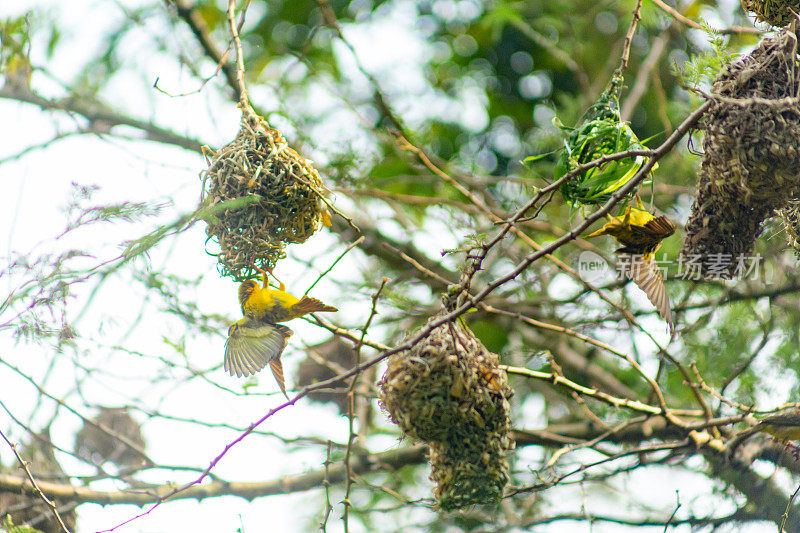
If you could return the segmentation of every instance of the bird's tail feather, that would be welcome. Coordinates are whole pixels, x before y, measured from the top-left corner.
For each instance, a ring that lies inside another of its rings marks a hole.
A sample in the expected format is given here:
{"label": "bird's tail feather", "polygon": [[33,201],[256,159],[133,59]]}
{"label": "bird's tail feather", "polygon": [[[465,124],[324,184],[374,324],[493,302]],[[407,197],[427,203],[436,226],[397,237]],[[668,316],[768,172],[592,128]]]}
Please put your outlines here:
{"label": "bird's tail feather", "polygon": [[292,312],[299,313],[302,315],[314,312],[335,312],[339,310],[335,307],[323,304],[320,300],[306,296],[302,296],[304,297],[292,307]]}
{"label": "bird's tail feather", "polygon": [[282,363],[279,357],[271,360],[269,363],[270,368],[280,388],[282,393],[289,399],[285,387],[285,382],[283,372]]}

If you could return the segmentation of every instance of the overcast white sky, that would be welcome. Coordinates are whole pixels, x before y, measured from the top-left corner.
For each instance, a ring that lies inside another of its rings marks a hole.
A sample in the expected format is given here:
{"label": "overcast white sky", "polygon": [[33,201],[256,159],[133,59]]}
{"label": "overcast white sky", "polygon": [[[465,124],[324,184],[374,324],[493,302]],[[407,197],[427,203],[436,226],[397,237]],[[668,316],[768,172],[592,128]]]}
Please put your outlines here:
{"label": "overcast white sky", "polygon": [[[122,240],[139,237],[158,222],[167,222],[194,208],[200,193],[199,172],[206,166],[199,154],[146,142],[82,136],[69,138],[0,166],[0,254],[38,255],[43,252],[83,247],[97,256],[86,263],[114,257]],[[132,282],[132,269],[150,268],[202,279],[189,298],[196,298],[203,309],[235,318],[239,315],[234,283],[217,275],[214,259],[204,252],[205,228],[200,223],[179,238],[168,240],[150,254],[148,266],[141,259],[111,278],[97,292],[91,306],[74,325],[81,336],[79,353],[64,355],[42,346],[14,343],[6,336],[0,337],[1,357],[30,376],[42,376],[54,357],[56,368],[46,387],[88,416],[74,390],[75,381],[69,356],[90,367],[97,364],[115,375],[88,380],[83,389],[87,402],[114,405],[131,403],[177,416],[227,422],[245,427],[283,400],[279,394],[241,398],[199,381],[178,386],[167,377],[153,382],[152,371],[164,368],[159,360],[122,353],[118,345],[147,354],[176,357],[165,341],[180,340],[181,323],[157,311],[140,284]],[[170,98],[152,89],[153,80],[175,93],[194,91],[197,83],[166,56],[147,53],[148,42],[132,40],[130,45],[142,48],[140,68],[150,75],[116,78],[110,97],[126,112],[146,118],[157,115],[159,123],[217,146],[235,136],[240,114],[234,105],[209,91],[182,98]],[[320,490],[307,493],[261,498],[251,503],[236,497],[170,503],[118,531],[127,532],[207,531],[212,532],[313,531],[322,515],[324,496]],[[63,39],[70,45],[46,68],[59,78],[67,80],[94,50],[99,36],[95,30],[122,16],[118,5],[135,6],[137,2],[80,1],[2,2],[0,17],[45,5],[69,32]],[[414,64],[425,51],[411,30],[414,21],[401,9],[390,22],[377,27],[363,26],[349,34],[367,68],[380,76],[396,76],[425,94],[423,78]],[[252,435],[231,451],[214,472],[230,481],[261,481],[321,467],[322,449],[289,449],[277,439]],[[72,182],[100,187],[94,203],[121,201],[158,201],[166,205],[162,216],[140,223],[82,230],[59,242],[52,241],[64,228],[63,208],[69,200]],[[143,426],[152,457],[164,463],[205,467],[237,433],[156,419]],[[43,113],[31,106],[0,99],[0,160],[72,128],[72,118]],[[262,428],[286,436],[317,435],[345,442],[347,422],[330,408],[325,409],[302,402],[276,415]],[[324,232],[291,251],[302,259],[318,258],[312,269],[292,260],[280,264],[276,273],[300,294],[341,250]],[[369,310],[369,294],[340,296],[333,280],[317,285],[312,295],[341,307],[337,319],[348,326],[357,326]],[[0,399],[25,421],[37,401],[36,389],[0,365]],[[85,503],[79,508],[80,532],[106,530],[140,512],[133,506],[102,507]],[[221,363],[224,339],[223,331],[211,340],[186,338],[185,354],[193,367],[205,370]],[[296,332],[283,358],[289,385],[303,345],[326,339],[326,333],[300,320],[290,324]],[[465,91],[474,98],[444,112],[460,115],[470,127],[482,128],[486,119],[476,92]],[[64,413],[52,428],[54,442],[70,450],[81,423],[76,417]],[[692,480],[671,478],[662,486],[640,484],[643,491],[651,491],[654,504],[678,487],[686,491]],[[94,285],[79,286],[70,307],[73,321],[84,306]],[[344,279],[365,264],[355,256],[341,263],[330,278]],[[34,84],[48,94],[59,95],[58,83],[38,75]],[[25,434],[1,413],[0,426],[18,441]],[[428,238],[431,248],[440,249],[448,234],[433,228]],[[152,480],[183,482],[194,476],[155,472]],[[68,471],[92,472],[67,455],[58,456]],[[271,376],[263,374],[257,392],[274,393],[278,390]],[[213,379],[235,390],[241,382],[217,370]],[[327,531],[341,531],[339,496]],[[54,412],[52,402],[45,402],[36,423],[42,424]],[[408,102],[404,116],[413,122],[415,114],[427,111]],[[374,442],[376,450],[397,445],[392,437]],[[704,486],[697,488],[697,505],[708,505]],[[0,280],[0,293],[12,289],[17,279]],[[271,97],[265,89],[252,91],[268,106]],[[527,405],[520,408],[532,420],[539,405]],[[0,447],[0,458],[6,465],[12,460],[9,450]],[[115,490],[114,482],[98,483],[94,488]],[[417,497],[427,497],[428,485],[422,483]],[[335,105],[334,99],[312,101],[316,105]],[[613,531],[606,526],[595,525],[595,531]],[[34,46],[34,63],[42,57]],[[322,130],[314,133],[322,137],[332,133]],[[547,531],[565,531],[554,525]],[[590,505],[603,505],[598,497]]]}

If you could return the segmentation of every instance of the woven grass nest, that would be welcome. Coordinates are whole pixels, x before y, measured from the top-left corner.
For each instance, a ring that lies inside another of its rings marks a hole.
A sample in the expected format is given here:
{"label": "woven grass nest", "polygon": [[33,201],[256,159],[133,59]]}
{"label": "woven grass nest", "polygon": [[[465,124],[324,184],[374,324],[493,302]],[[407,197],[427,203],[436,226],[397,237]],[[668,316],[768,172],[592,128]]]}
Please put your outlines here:
{"label": "woven grass nest", "polygon": [[389,357],[387,371],[379,383],[382,407],[407,436],[426,442],[430,446],[431,478],[436,484],[434,493],[440,507],[446,511],[481,503],[497,503],[509,479],[509,454],[514,445],[510,432],[510,398],[513,394],[504,372],[500,370],[498,356],[488,351],[467,328],[457,322],[440,325],[409,351]]}
{"label": "woven grass nest", "polygon": [[[307,356],[300,363],[294,375],[294,381],[297,387],[304,387],[336,377],[338,368],[344,371],[352,369],[355,365],[357,358],[357,354],[352,345],[343,341],[338,337],[334,337],[324,342],[308,347]],[[312,402],[327,403],[334,403],[341,414],[345,415],[349,413],[350,402],[347,392],[336,392],[322,389],[310,392],[307,396]],[[319,357],[325,361],[326,365],[318,362]],[[317,355],[316,359],[312,357],[310,353]]]}
{"label": "woven grass nest", "polygon": [[[554,169],[554,178],[558,179],[582,165],[611,154],[631,150],[647,150],[646,146],[642,145],[629,125],[620,119],[617,93],[624,80],[620,77],[614,79],[609,87],[598,99],[586,113],[586,117],[582,124],[573,130],[564,143],[564,148]],[[564,182],[560,189],[565,200],[572,205],[592,205],[603,204],[611,198],[612,194],[631,180],[648,159],[642,155],[616,161],[612,161],[585,171]],[[569,128],[561,127],[568,132]]]}
{"label": "woven grass nest", "polygon": [[207,236],[217,240],[220,250],[218,257],[220,273],[241,282],[256,275],[253,263],[260,264],[262,268],[273,269],[277,261],[285,256],[283,249],[286,244],[304,242],[328,220],[327,208],[323,198],[325,190],[321,177],[311,162],[305,159],[289,146],[281,134],[255,113],[245,108],[239,133],[234,140],[213,155],[206,177],[208,183],[206,197],[209,206],[237,199],[243,200],[215,216],[208,224]]}
{"label": "woven grass nest", "polygon": [[800,0],[740,0],[744,10],[755,14],[757,19],[761,21],[766,22],[776,27],[786,26],[795,18],[792,12],[796,13],[800,13]]}
{"label": "woven grass nest", "polygon": [[[95,424],[86,423],[76,436],[75,451],[78,456],[98,466],[110,462],[122,468],[135,468],[144,466],[147,458],[141,453],[113,435],[115,434],[125,438],[130,443],[142,450],[146,447],[140,424],[131,416],[127,408],[101,407],[98,416],[93,420]],[[110,430],[111,434],[96,426],[98,425]]]}
{"label": "woven grass nest", "polygon": [[686,228],[687,236],[683,250],[684,257],[695,257],[705,268],[721,256],[732,258],[725,276],[730,276],[739,256],[750,256],[764,221],[788,205],[789,200],[800,192],[800,107],[797,102],[781,103],[776,101],[798,95],[800,66],[798,62],[796,37],[787,31],[771,38],[765,38],[751,54],[729,65],[713,84],[712,94],[718,97],[705,115],[702,126],[706,133],[704,140],[704,157],[699,174],[698,192]]}

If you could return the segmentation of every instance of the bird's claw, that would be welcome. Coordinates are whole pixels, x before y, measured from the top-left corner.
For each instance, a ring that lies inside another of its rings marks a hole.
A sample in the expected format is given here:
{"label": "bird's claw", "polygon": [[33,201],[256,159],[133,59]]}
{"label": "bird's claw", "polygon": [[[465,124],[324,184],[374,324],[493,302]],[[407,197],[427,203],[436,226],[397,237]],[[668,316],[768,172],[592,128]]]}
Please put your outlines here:
{"label": "bird's claw", "polygon": [[269,281],[269,275],[278,282],[279,286],[279,290],[284,291],[285,287],[284,283],[276,277],[274,273],[272,268],[267,269],[263,269],[259,267],[253,262],[252,267],[263,276],[263,284],[264,288],[268,288]]}

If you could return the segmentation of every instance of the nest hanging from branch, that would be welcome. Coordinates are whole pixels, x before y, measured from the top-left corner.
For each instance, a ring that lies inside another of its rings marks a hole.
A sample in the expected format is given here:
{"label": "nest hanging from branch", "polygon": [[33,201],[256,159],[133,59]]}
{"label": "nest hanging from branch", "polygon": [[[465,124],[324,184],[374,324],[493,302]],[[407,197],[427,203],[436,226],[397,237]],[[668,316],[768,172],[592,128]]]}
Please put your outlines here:
{"label": "nest hanging from branch", "polygon": [[785,26],[795,19],[794,13],[800,13],[800,0],[741,0],[742,7],[744,10],[755,14],[757,19],[761,21],[766,22],[776,27],[780,27]]}
{"label": "nest hanging from branch", "polygon": [[407,436],[424,441],[430,445],[431,478],[436,484],[435,495],[440,507],[446,511],[481,503],[495,503],[501,498],[503,490],[509,479],[508,455],[514,446],[510,431],[510,398],[513,394],[504,372],[499,369],[499,357],[485,348],[469,329],[457,322],[441,324],[409,351],[389,357],[387,371],[379,383],[382,407]]}
{"label": "nest hanging from branch", "polygon": [[[294,375],[294,381],[297,387],[305,387],[337,376],[337,370],[348,371],[356,365],[357,353],[351,344],[343,342],[340,337],[335,337],[316,345],[308,347],[306,358],[301,361]],[[323,390],[318,390],[307,393],[308,399],[314,402],[335,404],[342,415],[348,415],[350,402],[347,392],[335,392]],[[310,355],[312,353],[319,356],[315,358]],[[321,358],[326,364],[319,362]]]}
{"label": "nest hanging from branch", "polygon": [[[111,462],[122,468],[138,468],[146,465],[146,457],[138,450],[144,450],[146,446],[140,425],[130,414],[127,408],[100,407],[100,414],[93,420],[95,424],[86,423],[76,436],[75,451],[78,456],[96,465],[102,465],[107,462]],[[124,437],[129,443],[115,437],[114,434]],[[96,425],[111,431],[111,433],[100,428]]]}
{"label": "nest hanging from branch", "polygon": [[752,255],[755,240],[761,232],[763,223],[800,191],[800,107],[796,101],[782,100],[798,96],[798,72],[797,41],[793,34],[785,32],[777,36],[764,39],[751,54],[728,66],[713,84],[712,94],[718,97],[705,116],[702,127],[706,132],[704,140],[704,158],[699,173],[698,191],[686,229],[687,235],[683,250],[684,256],[698,259],[707,275],[711,265],[721,257],[731,259],[722,273],[718,264],[715,271],[725,277],[732,275],[738,259]]}
{"label": "nest hanging from branch", "polygon": [[[619,111],[618,94],[623,82],[622,76],[614,77],[608,88],[589,109],[582,124],[573,130],[564,142],[564,148],[554,170],[554,178],[558,179],[581,165],[611,154],[631,150],[647,150],[646,146],[642,145],[629,125],[621,119]],[[615,191],[624,186],[639,170],[648,158],[642,155],[609,162],[587,170],[564,182],[560,190],[565,200],[574,205],[592,205],[605,203]],[[562,125],[562,129],[570,130]]]}
{"label": "nest hanging from branch", "polygon": [[209,206],[232,200],[232,206],[211,218],[207,228],[207,237],[216,239],[220,248],[218,259],[221,274],[242,281],[255,276],[254,261],[263,268],[272,269],[278,260],[285,256],[283,249],[286,244],[304,242],[324,224],[329,226],[329,217],[324,198],[325,188],[318,172],[310,161],[305,159],[289,146],[283,136],[250,108],[244,104],[241,128],[235,139],[213,155],[206,177],[208,183],[206,197]]}

